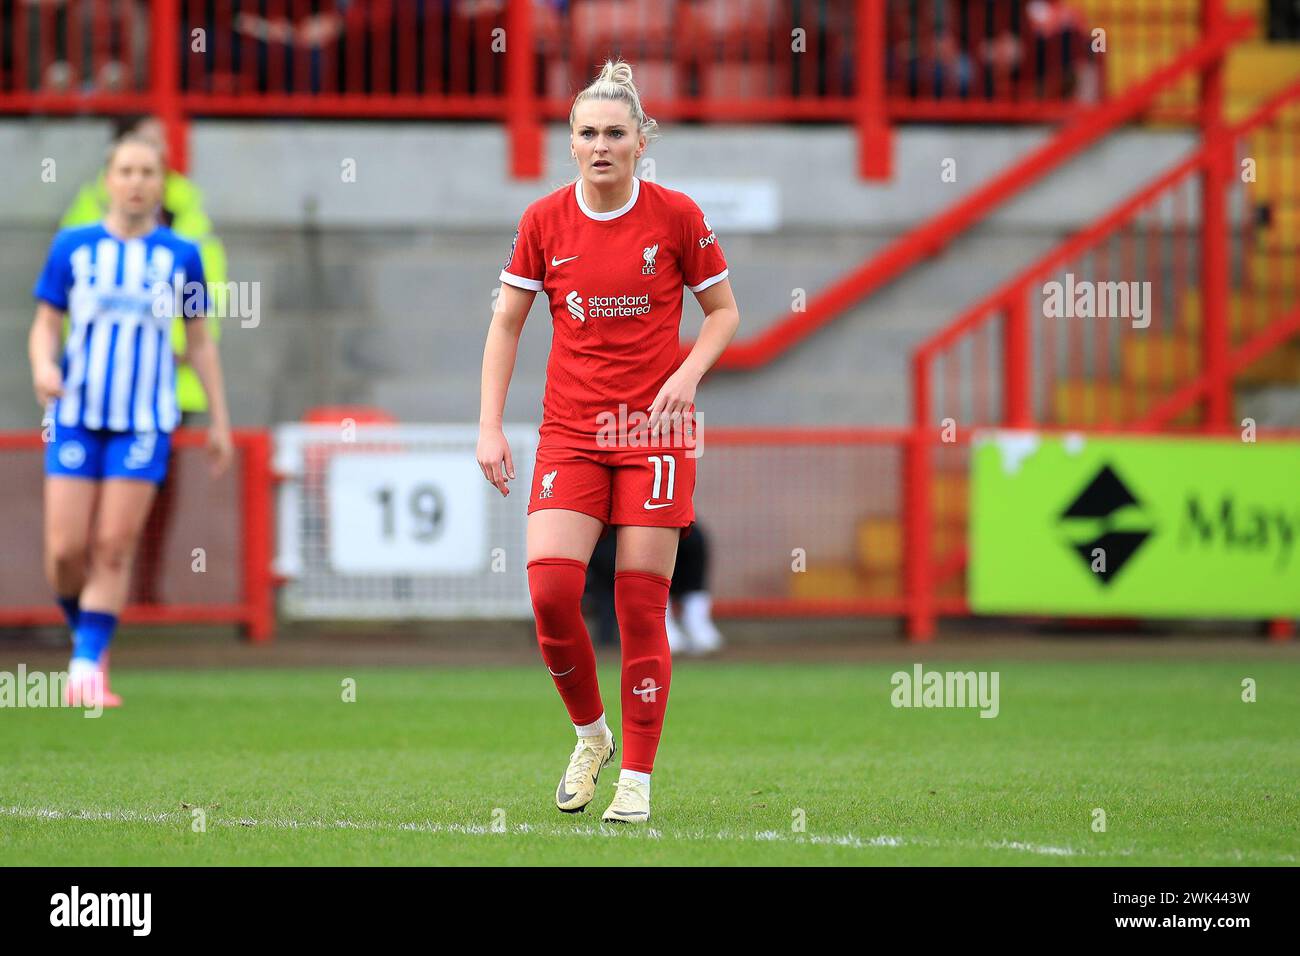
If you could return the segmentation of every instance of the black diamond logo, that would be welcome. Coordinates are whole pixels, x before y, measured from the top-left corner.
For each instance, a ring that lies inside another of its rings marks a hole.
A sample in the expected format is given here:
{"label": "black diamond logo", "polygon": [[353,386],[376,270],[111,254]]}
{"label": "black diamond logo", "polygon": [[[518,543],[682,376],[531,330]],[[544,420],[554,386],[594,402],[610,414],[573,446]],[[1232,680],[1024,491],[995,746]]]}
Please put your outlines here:
{"label": "black diamond logo", "polygon": [[[1109,585],[1151,534],[1151,530],[1115,529],[1116,514],[1128,507],[1142,508],[1141,503],[1109,465],[1104,465],[1061,515],[1059,520],[1066,523],[1066,528],[1088,529],[1089,539],[1083,541],[1073,540],[1070,545],[1080,557],[1090,572],[1104,585]],[[1101,567],[1093,567],[1098,556],[1101,560]]]}

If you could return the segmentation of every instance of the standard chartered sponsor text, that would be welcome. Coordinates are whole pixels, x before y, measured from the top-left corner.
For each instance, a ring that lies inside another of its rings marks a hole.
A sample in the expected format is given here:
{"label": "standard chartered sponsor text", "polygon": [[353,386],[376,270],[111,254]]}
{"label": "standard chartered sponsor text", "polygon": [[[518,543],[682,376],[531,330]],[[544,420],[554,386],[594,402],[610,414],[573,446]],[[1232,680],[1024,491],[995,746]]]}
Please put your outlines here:
{"label": "standard chartered sponsor text", "polygon": [[622,317],[648,314],[651,309],[648,295],[590,296],[587,303],[587,314],[591,317]]}

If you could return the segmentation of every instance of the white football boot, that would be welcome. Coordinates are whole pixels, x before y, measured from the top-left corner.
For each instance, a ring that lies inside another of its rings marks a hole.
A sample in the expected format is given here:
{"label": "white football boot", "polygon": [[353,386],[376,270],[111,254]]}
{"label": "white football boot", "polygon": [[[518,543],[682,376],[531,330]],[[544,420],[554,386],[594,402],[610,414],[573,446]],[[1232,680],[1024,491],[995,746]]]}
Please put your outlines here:
{"label": "white football boot", "polygon": [[620,777],[614,799],[602,817],[602,822],[627,823],[641,823],[648,822],[650,815],[649,786],[628,777]]}
{"label": "white football boot", "polygon": [[612,731],[606,730],[605,736],[579,737],[565,773],[556,789],[556,806],[564,813],[583,812],[594,797],[600,771],[611,762],[618,750]]}

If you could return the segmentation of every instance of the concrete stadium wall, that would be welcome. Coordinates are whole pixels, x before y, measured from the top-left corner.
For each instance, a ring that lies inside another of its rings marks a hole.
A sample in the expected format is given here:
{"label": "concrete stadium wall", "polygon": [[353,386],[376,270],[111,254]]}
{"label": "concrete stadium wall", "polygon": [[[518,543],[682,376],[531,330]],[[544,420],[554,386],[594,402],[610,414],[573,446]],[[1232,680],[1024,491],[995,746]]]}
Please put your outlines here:
{"label": "concrete stadium wall", "polygon": [[[195,124],[191,169],[229,254],[231,280],[260,283],[262,321],[253,329],[228,321],[221,344],[237,423],[262,424],[295,419],[314,403],[377,403],[409,421],[476,421],[479,365],[496,279],[520,212],[532,199],[570,179],[566,128],[548,129],[545,172],[540,182],[514,182],[506,175],[507,142],[496,125],[210,121]],[[858,181],[853,132],[836,126],[671,127],[649,152],[658,182],[765,181],[779,195],[779,224],[773,232],[744,234],[719,229],[742,313],[741,337],[748,337],[788,311],[795,288],[814,294],[906,228],[950,204],[1048,135],[1043,130],[907,127],[896,136],[895,179],[883,185]],[[978,230],[772,366],[752,374],[710,376],[697,401],[707,424],[895,424],[908,418],[907,371],[911,349],[971,302],[1183,155],[1194,141],[1186,132],[1134,131],[1114,137],[1023,195]],[[30,290],[58,216],[101,162],[108,126],[95,120],[11,120],[0,122],[0,150],[8,159],[0,211],[0,428],[31,427],[39,416],[30,394],[25,342],[31,315]],[[507,410],[508,421],[538,422],[549,331],[545,310],[536,305],[526,328]],[[702,318],[688,293],[683,335],[694,335]],[[955,158],[957,182],[940,182],[940,163]],[[42,181],[42,162],[55,160],[55,181]],[[356,182],[345,182],[341,173],[345,162],[355,162]]]}

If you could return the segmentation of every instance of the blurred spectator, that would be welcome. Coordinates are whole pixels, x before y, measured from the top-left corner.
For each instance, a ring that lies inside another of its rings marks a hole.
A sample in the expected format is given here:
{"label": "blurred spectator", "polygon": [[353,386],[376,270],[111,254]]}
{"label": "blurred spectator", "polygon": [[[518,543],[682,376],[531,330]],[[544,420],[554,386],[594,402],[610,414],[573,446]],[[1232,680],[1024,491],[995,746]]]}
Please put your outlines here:
{"label": "blurred spectator", "polygon": [[[708,574],[711,551],[707,534],[697,522],[687,537],[680,543],[670,591],[671,598],[666,621],[671,649],[676,653],[703,655],[716,653],[723,648],[723,638],[712,620],[712,598],[708,588]],[[680,619],[680,627],[674,623],[674,602]]]}
{"label": "blurred spectator", "polygon": [[1023,12],[1026,0],[985,0],[972,25],[979,69],[980,87],[978,94],[985,99],[1001,98],[1010,95],[1020,82],[1025,59],[1023,19]]}
{"label": "blurred spectator", "polygon": [[608,529],[597,542],[589,561],[585,598],[597,619],[595,643],[601,645],[612,645],[618,643],[618,630],[614,599],[614,582],[616,551],[616,530]]}
{"label": "blurred spectator", "polygon": [[891,93],[913,98],[954,96],[965,98],[969,93],[973,68],[964,41],[966,18],[960,16],[958,0],[894,0],[888,7],[887,45],[888,71]]}
{"label": "blurred spectator", "polygon": [[[344,71],[337,65],[348,63],[348,44],[366,45],[367,32],[387,24],[382,18],[391,17],[391,0],[311,0],[308,7],[279,5],[273,9],[264,2],[256,5],[257,12],[241,9],[234,18],[232,25],[237,39],[233,61],[235,72],[240,74],[247,41],[251,40],[259,92],[323,92],[326,57],[332,57],[336,75],[342,80]],[[307,58],[308,90],[301,89],[297,83],[300,57]],[[368,80],[372,72],[367,68],[363,74]]]}
{"label": "blurred spectator", "polygon": [[1079,12],[1062,0],[890,0],[887,10],[887,70],[890,95],[914,98],[1041,100],[1081,99],[1094,102],[1099,96],[1098,70],[1090,59],[1089,36]]}
{"label": "blurred spectator", "polygon": [[[146,88],[149,42],[149,16],[145,0],[15,0],[25,19],[27,66],[26,88],[65,92],[116,92]],[[15,30],[18,8],[6,3],[6,18]],[[22,43],[24,38],[13,37],[12,44]],[[51,51],[47,63],[44,51]]]}
{"label": "blurred spectator", "polygon": [[1010,96],[1019,99],[1061,100],[1078,99],[1093,103],[1101,97],[1097,65],[1091,61],[1090,38],[1081,13],[1063,0],[985,0],[985,38],[979,46],[983,96],[987,98]]}
{"label": "blurred spectator", "polygon": [[489,29],[504,24],[505,0],[306,0],[302,6],[269,5],[264,0],[242,8],[231,22],[233,51],[230,68],[237,77],[253,71],[258,92],[365,94],[419,94],[430,91],[465,93],[500,91],[504,75],[503,58],[491,52]]}
{"label": "blurred spectator", "polygon": [[1273,41],[1300,41],[1300,0],[1268,0],[1268,40]]}
{"label": "blurred spectator", "polygon": [[[765,19],[755,21],[759,34],[778,26],[784,29],[796,25],[806,30],[807,53],[790,57],[790,93],[795,96],[852,96],[855,88],[856,48],[856,4],[842,0],[792,0],[788,13],[774,9],[766,11]],[[736,55],[734,44],[728,53],[733,59]],[[723,49],[714,52],[715,57],[722,55]]]}
{"label": "blurred spectator", "polygon": [[1091,51],[1088,34],[1081,13],[1062,0],[1030,0],[1025,7],[1028,41],[1031,45],[1031,57],[1035,66],[1036,96],[1044,98],[1079,99],[1095,103],[1100,93],[1096,66],[1090,60]]}
{"label": "blurred spectator", "polygon": [[[712,598],[707,586],[710,556],[709,538],[697,520],[689,535],[680,541],[670,589],[670,599],[665,622],[670,648],[675,655],[703,655],[716,653],[723,648],[723,638],[712,620]],[[610,645],[618,642],[618,629],[614,601],[614,578],[616,567],[616,532],[611,530],[598,541],[588,565],[587,598],[597,618],[596,644]],[[674,603],[678,613],[674,614]]]}
{"label": "blurred spectator", "polygon": [[18,28],[16,18],[16,4],[24,0],[0,0],[0,86],[6,89],[22,89],[25,83],[25,77],[16,76],[16,64],[15,53],[18,41],[15,35]]}

